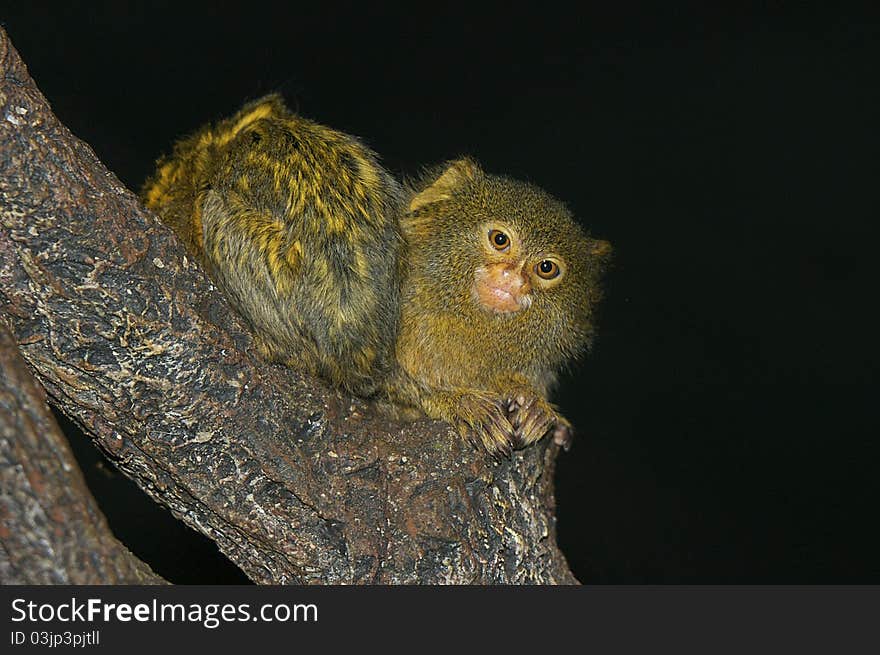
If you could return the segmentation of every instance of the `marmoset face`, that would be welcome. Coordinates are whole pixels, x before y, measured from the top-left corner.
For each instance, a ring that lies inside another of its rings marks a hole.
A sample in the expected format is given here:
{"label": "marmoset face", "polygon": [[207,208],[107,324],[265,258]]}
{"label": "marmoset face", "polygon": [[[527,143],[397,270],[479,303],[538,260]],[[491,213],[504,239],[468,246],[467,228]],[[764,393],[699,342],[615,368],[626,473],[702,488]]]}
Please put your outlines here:
{"label": "marmoset face", "polygon": [[535,185],[485,173],[473,161],[465,159],[451,163],[422,191],[414,197],[403,227],[407,235],[414,297],[438,316],[458,317],[471,326],[487,349],[504,349],[510,357],[528,366],[542,361],[551,369],[581,352],[588,345],[592,329],[592,308],[599,298],[599,277],[610,250],[609,243],[589,237],[562,203]]}
{"label": "marmoset face", "polygon": [[485,263],[477,267],[474,273],[473,298],[481,306],[490,312],[511,313],[528,309],[532,303],[533,295],[548,292],[564,281],[567,265],[564,258],[555,252],[536,251],[523,241],[514,227],[506,223],[491,223],[481,225],[479,232],[485,236],[482,244]]}

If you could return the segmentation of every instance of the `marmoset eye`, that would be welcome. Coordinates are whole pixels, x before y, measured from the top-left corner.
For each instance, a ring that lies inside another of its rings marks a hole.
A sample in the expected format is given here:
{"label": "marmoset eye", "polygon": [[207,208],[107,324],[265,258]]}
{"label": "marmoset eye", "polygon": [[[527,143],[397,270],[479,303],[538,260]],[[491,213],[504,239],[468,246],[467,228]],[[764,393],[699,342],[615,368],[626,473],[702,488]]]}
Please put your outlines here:
{"label": "marmoset eye", "polygon": [[503,251],[507,250],[510,245],[510,239],[505,233],[496,229],[494,229],[489,232],[489,239],[491,243],[496,250]]}
{"label": "marmoset eye", "polygon": [[535,268],[537,275],[543,279],[548,280],[556,278],[560,273],[560,269],[557,263],[549,259],[545,259],[538,263]]}

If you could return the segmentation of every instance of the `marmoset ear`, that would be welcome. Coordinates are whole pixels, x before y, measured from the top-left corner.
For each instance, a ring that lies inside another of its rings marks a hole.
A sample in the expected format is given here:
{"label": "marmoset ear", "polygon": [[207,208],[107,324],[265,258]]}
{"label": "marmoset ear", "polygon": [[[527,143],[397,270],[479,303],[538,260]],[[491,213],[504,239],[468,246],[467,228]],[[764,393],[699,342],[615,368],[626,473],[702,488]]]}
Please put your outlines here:
{"label": "marmoset ear", "polygon": [[456,190],[483,174],[479,165],[472,159],[465,157],[448,163],[441,173],[421,191],[412,198],[409,205],[409,211],[414,211],[426,205],[450,198]]}
{"label": "marmoset ear", "polygon": [[612,245],[607,241],[590,239],[590,244],[589,251],[590,255],[605,262],[611,258],[612,252]]}

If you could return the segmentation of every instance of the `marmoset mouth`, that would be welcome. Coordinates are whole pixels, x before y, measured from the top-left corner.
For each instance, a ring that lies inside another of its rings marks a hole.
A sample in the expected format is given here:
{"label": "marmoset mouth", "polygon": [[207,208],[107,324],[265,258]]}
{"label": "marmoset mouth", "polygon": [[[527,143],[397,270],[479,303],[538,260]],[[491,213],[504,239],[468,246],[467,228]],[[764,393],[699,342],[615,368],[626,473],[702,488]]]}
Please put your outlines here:
{"label": "marmoset mouth", "polygon": [[511,266],[504,264],[494,264],[487,267],[476,268],[473,290],[474,297],[478,304],[487,310],[499,313],[512,313],[528,308],[531,304],[530,288],[527,281]]}

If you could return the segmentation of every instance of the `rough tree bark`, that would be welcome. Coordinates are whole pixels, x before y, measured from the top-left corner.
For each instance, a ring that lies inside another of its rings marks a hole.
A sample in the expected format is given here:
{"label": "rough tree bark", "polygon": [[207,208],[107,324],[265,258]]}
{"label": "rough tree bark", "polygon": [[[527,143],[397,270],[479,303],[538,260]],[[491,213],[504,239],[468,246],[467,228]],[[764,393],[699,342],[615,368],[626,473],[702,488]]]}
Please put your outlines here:
{"label": "rough tree bark", "polygon": [[0,32],[0,319],[9,327],[25,360],[58,408],[82,427],[117,466],[157,502],[209,538],[254,581],[261,583],[576,583],[556,545],[552,475],[558,449],[547,440],[498,464],[470,447],[442,423],[427,421],[405,424],[388,420],[362,401],[327,388],[321,382],[260,361],[241,322],[171,234],[99,162],[93,152],[57,121],[4,33]]}
{"label": "rough tree bark", "polygon": [[0,489],[0,578],[4,583],[39,584],[155,584],[164,582],[114,538],[89,491],[67,443],[47,405],[44,391],[33,378],[8,331],[0,323]]}

